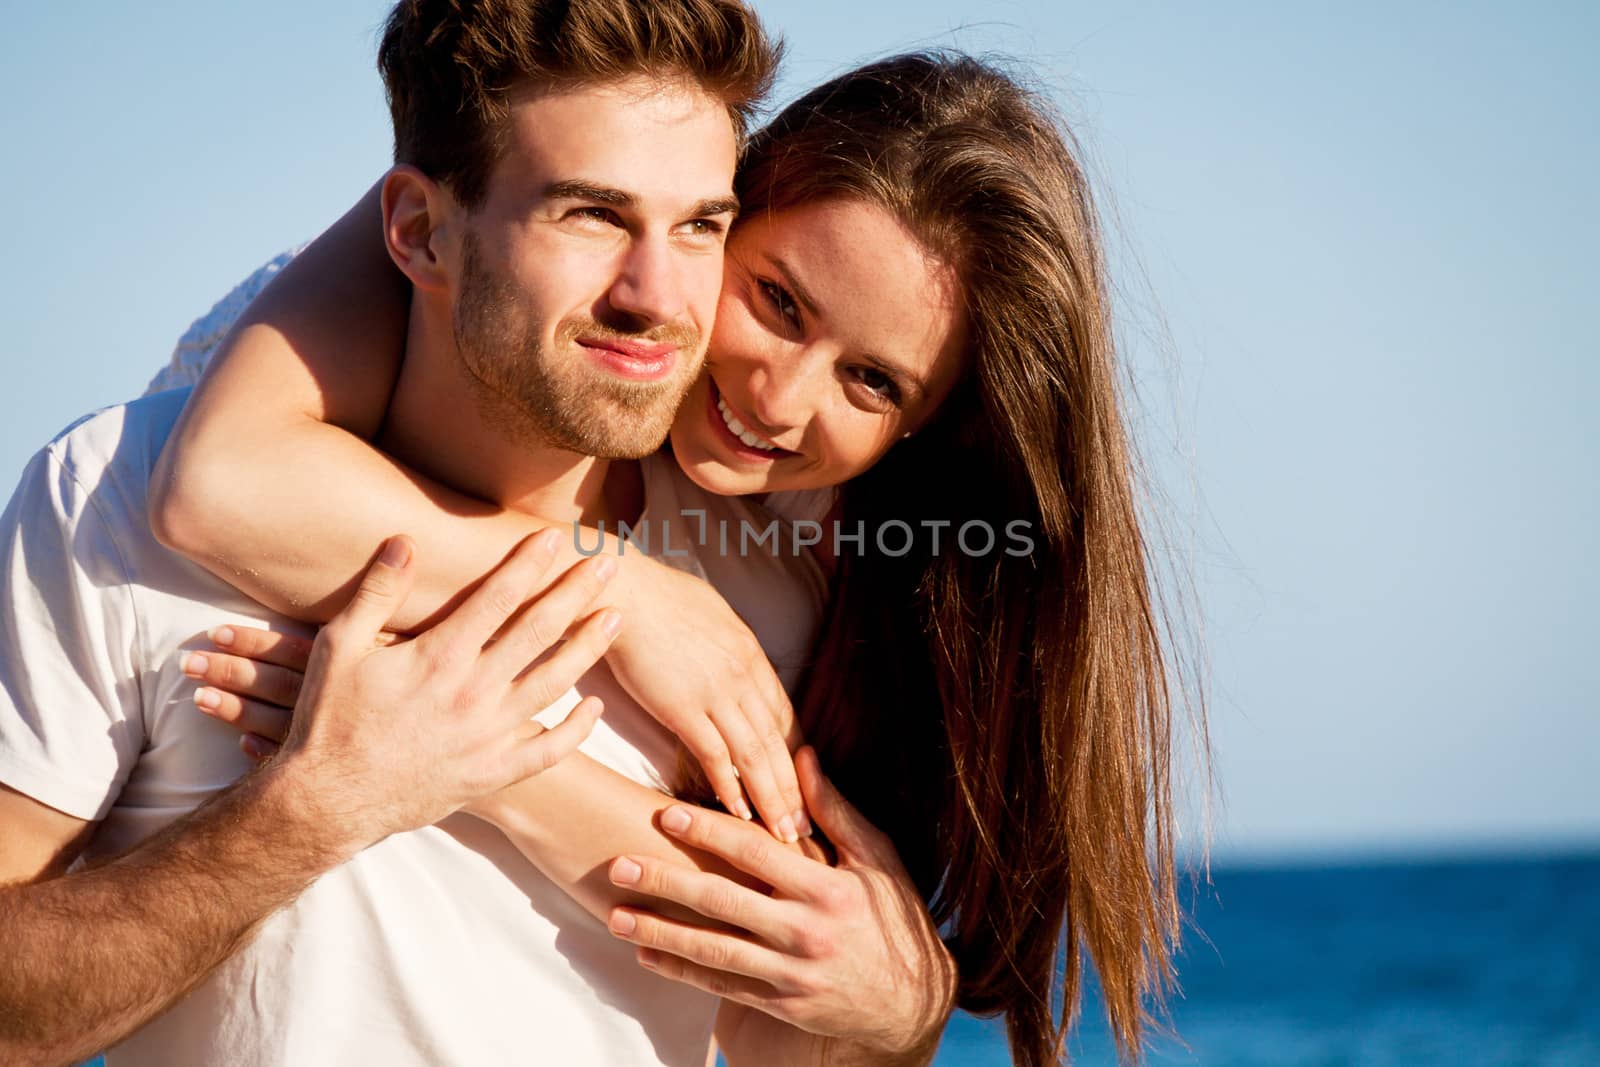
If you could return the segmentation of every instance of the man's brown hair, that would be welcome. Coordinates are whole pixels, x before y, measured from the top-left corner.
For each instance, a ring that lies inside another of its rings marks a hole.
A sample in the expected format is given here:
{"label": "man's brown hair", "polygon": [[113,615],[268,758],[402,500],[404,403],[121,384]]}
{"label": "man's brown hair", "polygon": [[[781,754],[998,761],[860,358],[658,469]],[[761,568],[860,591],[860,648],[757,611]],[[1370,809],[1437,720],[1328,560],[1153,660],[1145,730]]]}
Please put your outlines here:
{"label": "man's brown hair", "polygon": [[782,44],[768,37],[754,12],[740,0],[400,0],[386,22],[378,57],[392,115],[396,162],[410,164],[449,187],[458,201],[470,207],[482,202],[493,167],[501,155],[510,91],[526,83],[562,86],[603,83],[639,74],[688,79],[727,104],[740,135],[774,80]]}

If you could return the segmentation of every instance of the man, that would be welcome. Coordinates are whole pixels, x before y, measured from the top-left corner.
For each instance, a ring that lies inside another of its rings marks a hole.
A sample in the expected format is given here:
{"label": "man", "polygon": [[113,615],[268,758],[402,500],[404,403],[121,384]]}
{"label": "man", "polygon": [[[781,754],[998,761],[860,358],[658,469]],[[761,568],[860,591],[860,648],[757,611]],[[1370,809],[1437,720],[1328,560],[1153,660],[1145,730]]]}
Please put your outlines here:
{"label": "man", "polygon": [[[184,401],[178,392],[111,409],[77,424],[33,460],[0,526],[0,884],[0,1035],[0,1061],[66,1062],[111,1044],[110,1063],[524,1062],[699,1062],[710,1026],[705,994],[646,974],[605,930],[581,931],[507,842],[473,821],[445,817],[569,752],[594,720],[591,703],[544,736],[517,724],[561,693],[601,652],[616,622],[607,612],[579,619],[607,573],[603,562],[585,563],[521,609],[555,550],[548,537],[527,543],[441,626],[408,645],[377,649],[373,638],[404,595],[413,567],[406,539],[389,541],[350,608],[318,638],[312,693],[280,757],[253,774],[227,728],[195,711],[176,654],[217,623],[273,621],[227,586],[159,545],[147,531],[150,471]],[[752,14],[734,0],[502,0],[475,5],[401,3],[389,20],[381,53],[401,163],[383,185],[388,252],[414,288],[404,372],[390,406],[384,447],[438,479],[504,505],[591,521],[635,518],[647,501],[639,476],[607,478],[602,456],[640,456],[657,448],[702,356],[720,283],[720,233],[731,219],[737,120],[770,81],[774,56]],[[549,635],[572,625],[574,637],[524,675]],[[548,974],[565,957],[565,985]]]}

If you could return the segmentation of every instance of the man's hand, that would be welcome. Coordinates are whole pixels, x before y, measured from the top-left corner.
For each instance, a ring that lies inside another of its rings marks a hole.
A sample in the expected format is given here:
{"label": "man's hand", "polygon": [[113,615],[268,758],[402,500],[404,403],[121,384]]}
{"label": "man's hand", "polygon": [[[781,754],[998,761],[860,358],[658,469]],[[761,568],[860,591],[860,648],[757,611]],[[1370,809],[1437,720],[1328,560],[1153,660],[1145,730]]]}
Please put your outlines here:
{"label": "man's hand", "polygon": [[719,813],[680,805],[663,812],[660,826],[676,840],[723,859],[772,888],[766,895],[709,872],[687,870],[641,856],[619,857],[608,870],[614,884],[697,912],[703,922],[681,922],[639,906],[613,909],[611,933],[640,947],[639,962],[660,974],[724,998],[717,1034],[732,1063],[788,1063],[771,1045],[786,1028],[820,1037],[831,1061],[893,1065],[930,1063],[955,1000],[958,973],[889,837],[870,824],[823,776],[813,749],[799,752],[796,764],[809,809],[838,852],[836,867],[792,854],[758,829]]}
{"label": "man's hand", "polygon": [[313,644],[303,690],[276,763],[278,772],[301,788],[307,806],[348,830],[358,849],[394,833],[431,825],[474,800],[544,770],[580,745],[600,712],[600,701],[589,697],[556,728],[546,731],[530,717],[555,701],[601,658],[620,627],[620,615],[610,608],[579,619],[616,568],[614,559],[600,558],[576,566],[530,603],[527,598],[553,560],[559,534],[550,530],[526,540],[443,622],[411,641],[390,644],[380,639],[381,630],[404,600],[415,574],[411,541],[401,536],[389,540],[350,604],[322,630]]}

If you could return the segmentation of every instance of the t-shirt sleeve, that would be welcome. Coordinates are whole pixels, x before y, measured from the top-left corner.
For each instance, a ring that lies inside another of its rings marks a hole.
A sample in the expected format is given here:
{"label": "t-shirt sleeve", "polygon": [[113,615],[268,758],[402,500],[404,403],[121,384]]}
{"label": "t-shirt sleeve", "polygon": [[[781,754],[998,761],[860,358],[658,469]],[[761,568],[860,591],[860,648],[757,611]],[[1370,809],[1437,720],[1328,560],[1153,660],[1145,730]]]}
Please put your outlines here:
{"label": "t-shirt sleeve", "polygon": [[137,655],[138,633],[126,563],[93,491],[80,483],[51,447],[34,456],[0,520],[0,782],[64,813],[89,821],[100,820],[110,810],[145,743]]}

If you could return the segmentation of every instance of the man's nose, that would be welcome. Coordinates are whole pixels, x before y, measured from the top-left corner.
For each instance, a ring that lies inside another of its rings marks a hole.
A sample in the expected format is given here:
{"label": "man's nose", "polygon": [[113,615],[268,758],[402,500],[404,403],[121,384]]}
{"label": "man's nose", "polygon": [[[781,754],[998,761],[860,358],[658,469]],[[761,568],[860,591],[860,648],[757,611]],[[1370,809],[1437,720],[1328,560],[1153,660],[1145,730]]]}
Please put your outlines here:
{"label": "man's nose", "polygon": [[687,300],[681,273],[665,237],[643,237],[631,241],[607,297],[611,307],[620,314],[639,320],[644,328],[678,321],[686,312]]}

